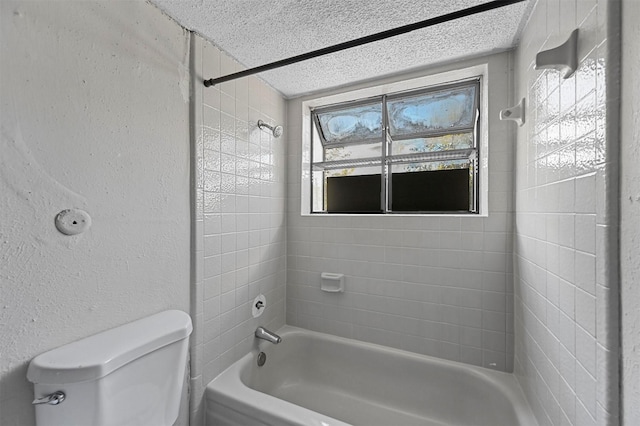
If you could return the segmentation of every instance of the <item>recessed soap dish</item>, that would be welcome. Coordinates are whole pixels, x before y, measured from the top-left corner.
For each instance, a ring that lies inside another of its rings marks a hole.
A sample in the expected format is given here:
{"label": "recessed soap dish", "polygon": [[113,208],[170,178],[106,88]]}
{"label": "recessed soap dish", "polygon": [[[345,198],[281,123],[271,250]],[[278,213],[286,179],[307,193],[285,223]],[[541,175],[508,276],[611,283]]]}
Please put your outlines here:
{"label": "recessed soap dish", "polygon": [[321,275],[321,289],[322,291],[335,293],[340,292],[344,292],[344,274],[323,272]]}

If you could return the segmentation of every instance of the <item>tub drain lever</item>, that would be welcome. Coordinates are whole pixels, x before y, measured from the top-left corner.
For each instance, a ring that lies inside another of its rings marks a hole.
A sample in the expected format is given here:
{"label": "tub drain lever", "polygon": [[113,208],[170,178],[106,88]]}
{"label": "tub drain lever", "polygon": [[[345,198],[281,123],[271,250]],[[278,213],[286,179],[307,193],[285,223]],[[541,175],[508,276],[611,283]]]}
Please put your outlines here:
{"label": "tub drain lever", "polygon": [[44,397],[36,399],[32,403],[32,405],[39,405],[44,404],[53,405],[57,405],[61,403],[65,400],[66,396],[62,391],[57,391]]}

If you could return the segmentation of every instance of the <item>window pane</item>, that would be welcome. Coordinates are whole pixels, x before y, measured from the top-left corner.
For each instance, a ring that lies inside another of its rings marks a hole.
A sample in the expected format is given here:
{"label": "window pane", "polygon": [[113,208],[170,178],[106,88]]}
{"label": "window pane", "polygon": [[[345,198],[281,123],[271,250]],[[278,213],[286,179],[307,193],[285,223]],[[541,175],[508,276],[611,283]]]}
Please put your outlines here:
{"label": "window pane", "polygon": [[413,211],[433,212],[438,211],[470,211],[470,198],[472,194],[472,186],[471,173],[469,168],[470,162],[466,160],[457,161],[419,163],[415,164],[394,165],[392,169],[391,208],[394,212]]}
{"label": "window pane", "polygon": [[327,148],[325,151],[325,157],[324,161],[330,161],[354,159],[364,158],[379,157],[382,155],[382,143],[376,143],[374,144],[368,144],[350,145],[332,148]]}
{"label": "window pane", "polygon": [[371,213],[381,213],[381,180],[380,167],[365,167],[361,168],[357,168],[326,171],[326,203],[328,212]]}
{"label": "window pane", "polygon": [[462,160],[437,161],[409,163],[403,164],[394,164],[392,167],[392,173],[399,173],[423,171],[433,171],[457,169],[469,169],[470,160],[466,159]]}
{"label": "window pane", "polygon": [[435,152],[449,150],[464,149],[473,148],[474,144],[473,133],[468,133],[445,135],[440,137],[426,138],[411,139],[396,141],[392,141],[391,148],[392,155],[396,155],[411,154],[427,152]]}
{"label": "window pane", "polygon": [[382,106],[379,102],[378,104],[355,107],[329,112],[317,114],[322,133],[327,143],[339,143],[363,141],[382,138]]}
{"label": "window pane", "polygon": [[311,176],[312,180],[312,185],[311,189],[312,195],[312,212],[322,212],[325,210],[324,187],[324,172],[320,171],[313,171]]}
{"label": "window pane", "polygon": [[351,176],[364,175],[369,175],[376,174],[380,175],[381,170],[381,166],[377,166],[375,167],[352,167],[340,169],[329,170],[325,171],[327,177]]}
{"label": "window pane", "polygon": [[387,101],[390,132],[391,136],[397,136],[426,133],[464,127],[472,127],[474,123],[474,117],[476,85],[432,92],[414,96]]}

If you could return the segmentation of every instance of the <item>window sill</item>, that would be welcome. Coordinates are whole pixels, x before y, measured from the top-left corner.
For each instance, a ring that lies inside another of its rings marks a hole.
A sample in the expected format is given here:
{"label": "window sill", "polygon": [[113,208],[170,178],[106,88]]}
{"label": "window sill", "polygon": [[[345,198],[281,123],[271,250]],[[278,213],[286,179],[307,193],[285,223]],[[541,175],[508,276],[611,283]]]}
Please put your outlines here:
{"label": "window sill", "polygon": [[452,214],[413,214],[399,213],[377,214],[376,213],[370,214],[355,213],[351,214],[343,213],[300,213],[300,217],[316,217],[320,218],[333,217],[388,217],[405,218],[409,217],[416,218],[414,217],[431,218],[485,218],[489,216],[487,213],[470,213],[462,214],[464,213]]}

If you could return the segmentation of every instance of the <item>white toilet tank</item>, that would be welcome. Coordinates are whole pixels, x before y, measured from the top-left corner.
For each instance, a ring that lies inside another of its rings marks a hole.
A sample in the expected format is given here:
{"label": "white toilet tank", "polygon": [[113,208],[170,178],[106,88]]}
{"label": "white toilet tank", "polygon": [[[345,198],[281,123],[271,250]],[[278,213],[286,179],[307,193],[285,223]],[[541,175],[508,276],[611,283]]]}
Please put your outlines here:
{"label": "white toilet tank", "polygon": [[192,330],[192,324],[189,315],[181,311],[168,310],[80,340],[39,355],[31,361],[27,374],[28,380],[34,383],[34,392],[36,400],[58,391],[64,392],[64,400],[57,405],[43,404],[36,405],[36,422],[38,426],[129,426],[171,426],[178,418],[188,352],[188,338]]}

